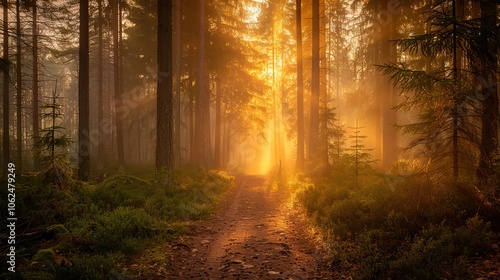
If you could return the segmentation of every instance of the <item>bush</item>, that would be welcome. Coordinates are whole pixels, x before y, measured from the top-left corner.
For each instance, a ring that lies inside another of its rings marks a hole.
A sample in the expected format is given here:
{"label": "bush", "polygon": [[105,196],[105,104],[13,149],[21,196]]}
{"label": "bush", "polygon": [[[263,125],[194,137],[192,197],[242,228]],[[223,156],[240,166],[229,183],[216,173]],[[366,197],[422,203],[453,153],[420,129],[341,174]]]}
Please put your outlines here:
{"label": "bush", "polygon": [[[313,217],[317,225],[324,229],[329,236],[333,233],[337,238],[332,239],[332,260],[336,265],[347,266],[352,275],[364,279],[462,279],[468,276],[464,263],[469,257],[485,253],[489,248],[492,237],[489,224],[476,217],[469,218],[475,205],[466,194],[467,186],[455,184],[433,185],[421,174],[406,178],[394,175],[380,176],[372,175],[370,183],[366,182],[358,187],[353,187],[349,180],[338,174],[335,181],[320,181],[302,188],[299,198],[309,215]],[[349,264],[344,261],[347,256]]]}

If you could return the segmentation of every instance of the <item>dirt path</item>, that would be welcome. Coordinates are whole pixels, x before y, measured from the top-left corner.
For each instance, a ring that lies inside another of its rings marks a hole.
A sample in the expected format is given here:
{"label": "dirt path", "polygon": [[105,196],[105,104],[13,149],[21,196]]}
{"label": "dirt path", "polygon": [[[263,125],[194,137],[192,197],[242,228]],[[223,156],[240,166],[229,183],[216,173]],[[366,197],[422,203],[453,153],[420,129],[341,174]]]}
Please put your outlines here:
{"label": "dirt path", "polygon": [[332,279],[331,272],[323,260],[324,250],[312,235],[301,219],[286,204],[288,197],[285,190],[273,190],[270,183],[262,176],[241,175],[237,177],[235,187],[228,196],[226,203],[221,212],[209,220],[193,224],[188,233],[179,243],[172,245],[172,265],[168,270],[166,279]]}

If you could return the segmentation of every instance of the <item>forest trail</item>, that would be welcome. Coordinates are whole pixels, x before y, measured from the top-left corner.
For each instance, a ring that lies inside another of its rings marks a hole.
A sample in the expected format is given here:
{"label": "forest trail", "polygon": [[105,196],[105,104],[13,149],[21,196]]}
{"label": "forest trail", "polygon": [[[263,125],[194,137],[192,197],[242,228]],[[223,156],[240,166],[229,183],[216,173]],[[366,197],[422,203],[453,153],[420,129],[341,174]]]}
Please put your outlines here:
{"label": "forest trail", "polygon": [[272,182],[263,176],[240,175],[236,179],[236,186],[228,195],[220,212],[208,220],[194,223],[180,242],[171,246],[172,265],[168,271],[167,279],[331,279],[332,273],[324,261],[325,249],[311,232],[297,211],[292,211],[288,203],[289,195],[283,187],[272,188]]}

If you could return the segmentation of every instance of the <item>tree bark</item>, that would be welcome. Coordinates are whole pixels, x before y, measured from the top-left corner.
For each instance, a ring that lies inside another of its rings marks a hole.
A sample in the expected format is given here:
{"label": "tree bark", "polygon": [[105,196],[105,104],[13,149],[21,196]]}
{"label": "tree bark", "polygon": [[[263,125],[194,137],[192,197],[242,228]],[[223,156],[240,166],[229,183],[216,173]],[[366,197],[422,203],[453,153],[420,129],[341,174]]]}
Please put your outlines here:
{"label": "tree bark", "polygon": [[453,18],[456,20],[453,24],[453,36],[452,40],[453,44],[453,77],[454,81],[453,94],[453,106],[452,117],[453,121],[452,126],[452,161],[453,179],[457,181],[459,174],[459,137],[458,133],[459,119],[459,112],[461,104],[462,95],[461,90],[461,73],[463,51],[458,45],[457,38],[458,36],[457,31],[457,27],[455,22],[463,20],[464,0],[453,0]]}
{"label": "tree bark", "polygon": [[328,134],[328,104],[327,81],[327,68],[326,45],[326,11],[325,0],[320,0],[320,30],[319,32],[320,42],[319,46],[320,50],[320,67],[319,71],[320,83],[320,105],[322,109],[321,115],[322,113],[323,115],[320,119],[320,147],[319,153],[321,164],[323,168],[322,172],[327,172],[329,168],[328,141],[329,143]]}
{"label": "tree bark", "polygon": [[[33,142],[36,143],[39,138],[39,89],[38,58],[38,35],[37,4],[36,0],[33,0],[32,15],[33,19],[32,26],[33,50],[33,54],[32,77],[33,75],[32,102],[33,102],[32,107],[33,113],[32,111],[33,138]],[[40,168],[40,163],[38,158],[34,157],[34,169],[37,170]]]}
{"label": "tree bark", "polygon": [[175,52],[174,59],[175,81],[175,103],[174,116],[175,124],[174,131],[175,139],[174,146],[175,162],[177,167],[180,167],[182,162],[181,153],[181,88],[181,78],[182,72],[181,65],[182,53],[181,30],[181,15],[180,11],[181,7],[181,0],[175,0],[175,11],[174,15],[175,39],[174,38],[175,46],[174,50]]}
{"label": "tree bark", "polygon": [[188,106],[189,112],[189,134],[190,144],[189,148],[190,158],[190,162],[189,160],[190,165],[195,166],[198,164],[197,147],[197,142],[196,138],[197,134],[195,122],[196,117],[195,116],[195,109],[196,105],[195,97],[192,91],[193,89],[192,84],[191,75],[188,80],[187,90],[189,97],[189,102]]}
{"label": "tree bark", "polygon": [[98,112],[98,143],[97,141],[98,148],[98,152],[97,156],[98,164],[97,168],[102,170],[105,159],[104,150],[104,135],[103,120],[104,116],[103,101],[103,15],[102,11],[103,9],[102,0],[98,0],[98,57],[98,75],[97,79],[98,81]]}
{"label": "tree bark", "polygon": [[89,128],[89,9],[89,0],[80,0],[80,24],[79,47],[79,75],[78,84],[79,124],[79,131],[78,136],[79,152],[78,150],[79,165],[78,178],[83,181],[87,181],[89,179],[90,171],[90,151]]}
{"label": "tree bark", "polygon": [[173,139],[173,110],[172,65],[172,0],[158,0],[158,50],[157,97],[157,132],[156,155],[156,170],[172,170],[174,166]]}
{"label": "tree bark", "polygon": [[198,69],[197,89],[198,93],[196,104],[196,129],[195,134],[197,149],[197,157],[198,161],[197,166],[204,168],[210,168],[212,164],[212,159],[210,125],[210,94],[207,82],[206,57],[206,36],[207,34],[206,29],[208,26],[208,20],[205,9],[206,1],[204,0],[199,0],[199,40]]}
{"label": "tree bark", "polygon": [[220,77],[217,74],[216,81],[216,97],[215,120],[215,131],[214,158],[214,167],[216,168],[220,168],[221,166],[221,115],[222,107],[221,109],[222,103],[222,92],[221,87],[222,85]]}
{"label": "tree bark", "polygon": [[22,126],[22,76],[21,65],[22,61],[21,46],[21,30],[20,7],[20,1],[16,0],[16,33],[17,37],[16,44],[16,104],[16,149],[17,159],[16,168],[22,171],[23,165],[22,152],[23,148],[22,141],[23,143]]}
{"label": "tree bark", "polygon": [[312,0],[312,67],[311,90],[310,120],[309,137],[310,138],[309,145],[309,160],[318,160],[319,134],[319,102],[320,80],[320,56],[319,58],[320,51],[319,40],[320,26],[320,9],[319,0]]}
{"label": "tree bark", "polygon": [[119,37],[119,0],[112,0],[112,18],[113,40],[113,53],[114,75],[114,87],[115,117],[116,133],[117,149],[118,163],[120,168],[122,169],[125,162],[124,149],[123,129],[122,110],[123,110],[122,103],[122,94],[120,86],[120,53],[119,44],[120,46]]}
{"label": "tree bark", "polygon": [[[397,118],[396,111],[392,109],[396,104],[396,100],[397,92],[395,88],[391,83],[388,77],[384,76],[382,79],[381,97],[382,107],[381,111],[382,115],[381,130],[382,128],[382,165],[385,171],[390,170],[393,162],[397,161],[398,156],[397,133],[394,126],[397,122]],[[385,26],[381,26],[382,30],[382,48],[381,55],[383,64],[397,61],[397,49],[392,40],[397,40],[397,35],[398,15],[394,13],[390,13],[391,7],[391,1],[385,0],[382,3],[382,11],[389,17],[384,21],[381,17],[381,22],[385,22],[388,24]]]}
{"label": "tree bark", "polygon": [[499,124],[498,93],[497,94],[498,87],[497,80],[498,56],[497,52],[498,46],[491,37],[497,23],[497,7],[493,1],[480,0],[481,20],[481,40],[480,44],[484,49],[481,53],[485,55],[481,63],[481,70],[480,75],[483,111],[481,117],[481,126],[482,132],[481,136],[480,155],[479,163],[476,174],[479,184],[486,185],[494,173],[494,161],[496,157],[496,150],[498,146],[498,130]]}
{"label": "tree bark", "polygon": [[303,68],[302,45],[302,21],[301,0],[296,0],[296,32],[297,54],[297,147],[296,170],[299,171],[303,171],[305,158],[304,153],[304,110],[303,97],[304,93],[303,74]]}
{"label": "tree bark", "polygon": [[8,18],[8,4],[7,0],[2,0],[3,8],[3,23],[4,21],[3,30],[3,59],[2,63],[3,78],[3,144],[2,142],[3,150],[3,171],[5,175],[7,171],[6,170],[7,166],[10,161],[10,123],[9,88],[9,69],[10,65],[9,60],[9,51]]}

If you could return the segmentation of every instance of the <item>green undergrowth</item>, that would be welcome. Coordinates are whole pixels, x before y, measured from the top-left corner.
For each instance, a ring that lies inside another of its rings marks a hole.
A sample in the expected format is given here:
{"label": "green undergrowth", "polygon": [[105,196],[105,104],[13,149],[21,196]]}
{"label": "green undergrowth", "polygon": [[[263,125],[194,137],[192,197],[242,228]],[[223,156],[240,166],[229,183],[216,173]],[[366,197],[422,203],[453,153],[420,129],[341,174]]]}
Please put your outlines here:
{"label": "green undergrowth", "polygon": [[372,172],[363,176],[362,182],[357,186],[351,176],[337,173],[328,178],[312,180],[301,175],[296,175],[288,178],[288,186],[297,192],[298,200],[314,223],[323,230],[326,241],[330,246],[331,258],[333,269],[347,272],[354,279],[469,279],[471,275],[465,264],[470,258],[486,254],[491,251],[491,241],[494,235],[487,217],[477,215],[480,205],[464,191],[468,186],[464,183],[452,183],[432,184],[422,175],[415,174],[407,176],[387,175]]}
{"label": "green undergrowth", "polygon": [[16,189],[16,205],[19,220],[27,221],[18,228],[18,232],[24,232],[17,239],[17,274],[11,273],[0,275],[0,279],[131,279],[135,276],[125,270],[127,263],[150,247],[156,247],[182,234],[185,228],[184,224],[188,221],[206,218],[215,211],[235,178],[223,171],[177,170],[179,171],[148,174],[140,178],[129,174],[118,174],[110,176],[92,184],[79,182],[71,189],[60,189],[45,185],[36,175],[24,180]]}

